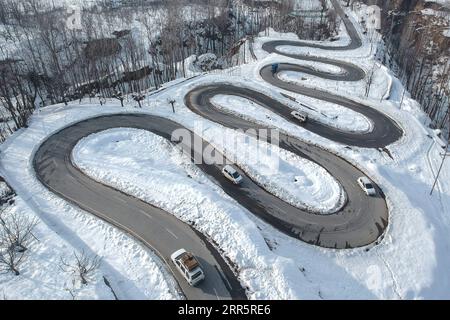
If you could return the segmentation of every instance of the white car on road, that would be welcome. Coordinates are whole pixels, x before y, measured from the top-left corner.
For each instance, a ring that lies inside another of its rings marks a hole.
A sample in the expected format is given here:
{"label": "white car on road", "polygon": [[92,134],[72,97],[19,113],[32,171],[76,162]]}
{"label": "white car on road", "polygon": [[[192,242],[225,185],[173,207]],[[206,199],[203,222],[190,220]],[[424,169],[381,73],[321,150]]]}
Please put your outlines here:
{"label": "white car on road", "polygon": [[170,256],[172,261],[183,276],[192,287],[196,285],[205,278],[204,272],[203,272],[197,259],[193,255],[192,253],[188,252],[184,249],[179,249]]}
{"label": "white car on road", "polygon": [[299,122],[304,123],[307,121],[308,117],[306,114],[299,111],[292,111],[291,114],[291,116],[299,121]]}
{"label": "white car on road", "polygon": [[226,165],[222,170],[222,172],[224,176],[235,184],[237,185],[241,183],[243,179],[241,175],[238,173],[236,169],[229,165]]}
{"label": "white car on road", "polygon": [[357,181],[358,185],[362,188],[365,193],[370,196],[374,196],[376,195],[376,191],[374,186],[372,182],[366,177],[361,177],[357,179]]}

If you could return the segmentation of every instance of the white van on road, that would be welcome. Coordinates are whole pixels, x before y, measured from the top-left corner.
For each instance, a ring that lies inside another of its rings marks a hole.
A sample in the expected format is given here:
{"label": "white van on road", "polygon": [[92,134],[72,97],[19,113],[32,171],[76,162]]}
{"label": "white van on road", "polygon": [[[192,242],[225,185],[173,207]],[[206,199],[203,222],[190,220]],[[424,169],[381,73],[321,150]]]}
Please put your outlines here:
{"label": "white van on road", "polygon": [[368,196],[374,196],[376,195],[376,191],[372,182],[366,177],[361,177],[357,179],[357,183]]}
{"label": "white van on road", "polygon": [[298,111],[292,111],[291,114],[291,116],[299,121],[299,122],[304,123],[307,121],[308,117],[306,114]]}
{"label": "white van on road", "polygon": [[193,255],[192,253],[188,252],[184,249],[179,249],[170,256],[172,261],[183,276],[192,287],[196,285],[205,278],[204,272],[203,272],[197,259]]}
{"label": "white van on road", "polygon": [[229,165],[226,165],[222,170],[222,172],[224,176],[235,184],[237,185],[241,183],[243,179],[241,175],[238,173],[236,169]]}

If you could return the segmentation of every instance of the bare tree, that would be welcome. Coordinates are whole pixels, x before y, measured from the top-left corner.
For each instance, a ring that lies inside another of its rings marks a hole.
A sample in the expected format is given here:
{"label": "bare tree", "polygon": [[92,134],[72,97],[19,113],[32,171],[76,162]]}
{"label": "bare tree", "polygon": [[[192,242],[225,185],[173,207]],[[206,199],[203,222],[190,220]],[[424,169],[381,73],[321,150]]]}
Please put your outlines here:
{"label": "bare tree", "polygon": [[168,99],[168,103],[171,104],[173,113],[175,113],[175,108],[174,106],[176,102],[176,100],[172,99]]}
{"label": "bare tree", "polygon": [[120,90],[117,90],[113,95],[112,97],[119,100],[121,104],[122,107],[124,107],[124,106],[123,102],[125,98]]}
{"label": "bare tree", "polygon": [[6,215],[1,210],[0,215],[0,271],[7,272],[13,272],[16,276],[20,275],[19,266],[25,261],[28,248],[32,240],[36,239],[33,233],[33,230],[38,223],[37,219],[31,219],[16,212],[13,212]]}
{"label": "bare tree", "polygon": [[90,256],[86,254],[84,250],[79,254],[74,252],[72,261],[70,262],[65,259],[61,256],[61,264],[60,266],[63,271],[71,273],[75,277],[80,280],[82,285],[87,285],[91,281],[94,274],[96,270],[100,267],[101,261],[101,257],[94,255]]}
{"label": "bare tree", "polygon": [[133,94],[132,96],[133,100],[135,100],[138,104],[139,108],[142,108],[142,103],[141,103],[145,98],[146,96],[143,94]]}

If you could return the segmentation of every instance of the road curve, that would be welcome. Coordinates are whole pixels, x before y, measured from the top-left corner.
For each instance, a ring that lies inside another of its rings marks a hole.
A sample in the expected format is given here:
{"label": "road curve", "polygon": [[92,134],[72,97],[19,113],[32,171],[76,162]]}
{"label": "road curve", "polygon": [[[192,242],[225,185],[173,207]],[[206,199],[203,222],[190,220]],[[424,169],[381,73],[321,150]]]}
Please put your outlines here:
{"label": "road curve", "polygon": [[[205,237],[170,214],[140,200],[97,182],[80,171],[72,162],[71,158],[72,150],[79,140],[91,134],[112,128],[123,127],[137,128],[148,130],[170,140],[172,132],[182,127],[169,120],[153,116],[117,115],[99,117],[77,123],[56,133],[47,139],[38,149],[34,158],[34,167],[38,178],[43,185],[64,199],[129,233],[140,240],[155,251],[166,263],[173,273],[185,296],[189,299],[246,299],[245,291],[227,264],[216,250]],[[179,248],[185,248],[194,252],[205,271],[206,279],[197,287],[192,287],[187,284],[170,260],[170,255]]]}
{"label": "road curve", "polygon": [[[288,41],[284,40],[265,42],[262,47],[267,53],[274,53],[299,60],[318,62],[341,68],[342,72],[335,74],[319,71],[309,67],[285,63],[280,64],[277,73],[272,74],[271,66],[265,66],[260,71],[261,77],[267,82],[279,88],[339,105],[361,114],[373,122],[373,130],[366,133],[356,133],[343,131],[329,126],[313,119],[304,125],[306,129],[328,139],[347,145],[370,148],[383,148],[400,139],[404,132],[395,121],[380,111],[345,97],[322,91],[283,81],[278,76],[280,72],[289,71],[301,72],[325,79],[341,81],[357,81],[365,78],[365,72],[359,67],[350,63],[326,58],[297,54],[289,54],[279,50],[280,46],[319,48],[324,50],[337,51],[349,50],[359,48],[363,42],[353,24],[345,14],[342,8],[336,0],[332,0],[333,5],[345,24],[350,40],[349,44],[342,46],[330,46],[299,41]],[[278,112],[272,108],[271,110],[286,118],[291,110],[285,107],[281,107]]]}

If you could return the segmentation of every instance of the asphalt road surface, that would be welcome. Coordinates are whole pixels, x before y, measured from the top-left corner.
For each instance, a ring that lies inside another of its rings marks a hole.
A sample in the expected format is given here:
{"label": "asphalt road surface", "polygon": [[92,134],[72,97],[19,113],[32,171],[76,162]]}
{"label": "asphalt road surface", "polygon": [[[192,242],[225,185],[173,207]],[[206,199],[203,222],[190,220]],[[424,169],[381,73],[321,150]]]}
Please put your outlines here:
{"label": "asphalt road surface", "polygon": [[[48,138],[35,153],[34,164],[37,176],[44,185],[64,199],[128,232],[154,250],[166,263],[173,273],[186,297],[190,299],[246,299],[245,291],[232,271],[216,249],[199,233],[170,214],[140,200],[97,182],[82,173],[71,161],[71,153],[77,142],[85,136],[111,128],[126,127],[148,130],[169,140],[173,131],[183,127],[170,120],[148,115],[115,115],[95,118],[80,122],[62,130]],[[351,248],[363,246],[378,241],[388,224],[388,212],[383,193],[378,187],[378,197],[367,197],[356,184],[356,179],[365,174],[346,161],[318,147],[307,144],[293,137],[281,133],[280,147],[313,161],[324,167],[339,181],[347,193],[348,199],[343,209],[333,215],[319,215],[291,206],[263,189],[238,169],[244,179],[242,185],[237,188],[221,175],[222,165],[197,165],[228,194],[251,212],[285,233],[311,244],[331,248]],[[365,135],[348,134],[313,121],[306,124],[306,128],[332,140],[347,144],[368,147],[383,147],[398,139],[402,134],[401,129],[392,120],[375,110],[340,97],[287,84],[263,68],[260,73],[269,82],[281,88],[341,104],[369,117],[375,124],[374,131]],[[255,124],[219,110],[209,102],[215,94],[231,94],[246,97],[290,120],[289,108],[261,93],[228,85],[215,85],[196,88],[185,97],[186,105],[201,116],[228,127],[237,129],[262,128]],[[170,260],[170,255],[179,248],[185,248],[196,255],[205,271],[206,279],[197,287],[192,287],[183,279]],[[361,42],[352,24],[345,18],[341,8],[332,0],[338,12],[343,18],[352,39],[349,45],[342,47],[327,47],[296,42],[277,41],[268,43],[264,48],[270,52],[276,52],[279,45],[309,46],[335,50],[346,50],[359,47]],[[292,55],[298,59],[314,59],[341,67],[345,72],[339,75],[315,74],[325,78],[343,80],[358,80],[365,76],[362,70],[350,64],[324,59]],[[195,151],[191,150],[189,141],[174,141],[192,157],[196,156]],[[312,73],[317,72],[293,65],[281,65],[281,70],[294,70]],[[203,148],[209,147],[208,143],[199,138]]]}
{"label": "asphalt road surface", "polygon": [[[73,164],[71,158],[72,150],[79,140],[91,134],[112,128],[125,127],[144,129],[170,139],[172,132],[182,126],[166,119],[152,116],[118,115],[90,119],[73,125],[49,137],[38,150],[34,159],[34,168],[40,181],[52,191],[64,199],[126,231],[143,242],[157,253],[166,263],[173,273],[186,297],[190,299],[246,299],[245,292],[231,270],[217,251],[202,235],[170,214],[140,200],[97,182],[84,174]],[[189,286],[170,260],[170,254],[183,247],[195,254],[205,272],[206,278],[197,288]]]}
{"label": "asphalt road surface", "polygon": [[[223,190],[254,214],[260,217],[280,230],[305,242],[319,246],[339,249],[361,247],[375,242],[383,233],[388,223],[388,211],[382,191],[378,187],[378,195],[374,197],[367,197],[356,183],[357,178],[366,175],[345,160],[319,147],[307,144],[296,138],[280,132],[279,141],[268,141],[279,143],[280,147],[318,164],[327,170],[343,187],[347,195],[346,205],[339,211],[331,215],[319,215],[290,205],[269,193],[257,185],[240,170],[237,170],[245,177],[241,188],[231,187],[229,183],[220,183]],[[212,97],[218,94],[229,94],[243,96],[250,99],[267,108],[276,109],[280,107],[287,108],[265,95],[244,88],[240,88],[224,84],[218,84],[213,86],[199,87],[189,92],[185,99],[185,104],[194,112],[205,118],[232,129],[241,129],[245,130],[254,129],[258,132],[265,127],[239,117],[216,108],[210,101]]]}

